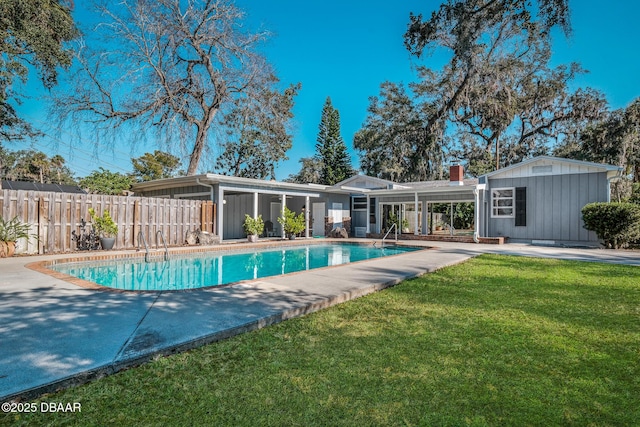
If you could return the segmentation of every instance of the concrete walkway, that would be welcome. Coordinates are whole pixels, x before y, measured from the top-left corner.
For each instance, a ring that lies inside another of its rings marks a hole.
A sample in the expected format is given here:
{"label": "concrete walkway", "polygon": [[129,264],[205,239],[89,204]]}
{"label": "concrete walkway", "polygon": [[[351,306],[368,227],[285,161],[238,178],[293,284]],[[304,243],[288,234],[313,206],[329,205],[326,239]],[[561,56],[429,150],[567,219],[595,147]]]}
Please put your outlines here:
{"label": "concrete walkway", "polygon": [[437,248],[369,261],[269,278],[227,287],[174,293],[166,292],[138,294],[89,290],[26,268],[26,264],[37,261],[69,257],[64,255],[0,259],[0,402],[18,398],[32,398],[40,394],[109,374],[160,355],[173,353],[311,312],[364,295],[413,277],[461,262],[482,253],[497,253],[640,265],[640,252],[538,247],[523,245],[486,245],[412,241],[407,244],[437,245]]}

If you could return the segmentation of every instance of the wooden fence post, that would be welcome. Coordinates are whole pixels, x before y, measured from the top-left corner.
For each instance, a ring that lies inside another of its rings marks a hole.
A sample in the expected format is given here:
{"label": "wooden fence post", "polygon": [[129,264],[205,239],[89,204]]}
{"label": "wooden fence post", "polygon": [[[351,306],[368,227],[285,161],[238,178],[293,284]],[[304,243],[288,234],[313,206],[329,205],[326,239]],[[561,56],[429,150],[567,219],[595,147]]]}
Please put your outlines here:
{"label": "wooden fence post", "polygon": [[138,239],[138,235],[140,231],[140,204],[139,200],[134,201],[133,220],[133,231],[134,235],[132,240],[133,242],[134,247],[135,247],[139,244]]}
{"label": "wooden fence post", "polygon": [[44,199],[40,193],[38,199],[38,229],[37,233],[38,237],[38,254],[45,254],[45,224],[46,216],[45,207],[45,203]]}

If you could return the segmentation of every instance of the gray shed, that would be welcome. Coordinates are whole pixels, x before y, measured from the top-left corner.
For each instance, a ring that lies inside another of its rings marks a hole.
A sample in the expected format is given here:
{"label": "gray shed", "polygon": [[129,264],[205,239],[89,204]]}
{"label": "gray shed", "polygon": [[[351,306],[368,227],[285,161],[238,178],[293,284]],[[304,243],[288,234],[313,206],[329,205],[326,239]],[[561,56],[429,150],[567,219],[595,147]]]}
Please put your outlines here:
{"label": "gray shed", "polygon": [[480,177],[480,183],[486,184],[483,205],[485,229],[480,231],[482,235],[494,237],[505,236],[512,242],[525,242],[543,244],[598,245],[598,239],[594,232],[584,229],[581,210],[588,203],[610,201],[610,181],[621,177],[622,169],[616,166],[545,156],[539,156],[490,173]]}

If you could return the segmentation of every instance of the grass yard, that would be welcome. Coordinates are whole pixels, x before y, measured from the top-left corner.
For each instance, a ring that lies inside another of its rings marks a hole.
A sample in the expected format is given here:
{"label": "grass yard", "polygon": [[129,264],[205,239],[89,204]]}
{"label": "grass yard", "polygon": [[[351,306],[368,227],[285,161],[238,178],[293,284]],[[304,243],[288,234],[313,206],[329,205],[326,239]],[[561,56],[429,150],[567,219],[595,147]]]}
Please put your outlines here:
{"label": "grass yard", "polygon": [[538,426],[571,425],[615,426],[640,424],[640,267],[487,255],[326,310],[141,366],[76,388],[42,398],[43,402],[81,402],[82,413],[0,415],[0,425],[106,425],[327,426],[432,426]]}

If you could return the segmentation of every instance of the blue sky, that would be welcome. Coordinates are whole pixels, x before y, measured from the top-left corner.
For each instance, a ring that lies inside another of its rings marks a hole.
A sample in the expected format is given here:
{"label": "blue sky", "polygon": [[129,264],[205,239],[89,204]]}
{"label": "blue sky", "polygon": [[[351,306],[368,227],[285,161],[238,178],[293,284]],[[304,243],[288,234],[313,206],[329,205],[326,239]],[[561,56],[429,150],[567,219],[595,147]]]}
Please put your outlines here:
{"label": "blue sky", "polygon": [[[247,12],[247,24],[253,27],[261,27],[274,34],[263,49],[284,85],[300,82],[303,86],[296,99],[293,147],[288,153],[290,160],[281,163],[277,170],[277,179],[283,179],[299,170],[299,158],[313,155],[322,107],[327,96],[331,97],[334,107],[340,111],[342,136],[352,152],[353,166],[358,167],[357,155],[352,150],[353,137],[365,120],[369,97],[378,95],[381,82],[390,81],[407,83],[415,80],[410,57],[404,47],[402,37],[406,29],[410,12],[428,15],[439,6],[440,1],[432,0],[367,1],[355,0],[236,0],[236,4]],[[592,0],[571,0],[573,35],[568,41],[558,34],[554,40],[553,65],[575,61],[591,72],[576,79],[576,87],[591,87],[604,92],[612,109],[623,108],[640,95],[640,57],[637,46],[640,41],[640,26],[636,24],[640,11],[640,3],[618,0],[603,2]],[[132,149],[125,142],[101,153],[100,164],[94,158],[92,142],[70,149],[65,142],[44,139],[33,146],[50,154],[61,154],[78,177],[87,175],[100,166],[123,173],[131,171],[130,159],[157,147],[138,145]],[[46,113],[30,103],[25,103],[25,114],[36,123],[43,121]],[[82,26],[87,16],[78,16]],[[6,147],[12,149],[23,148],[13,144]]]}

